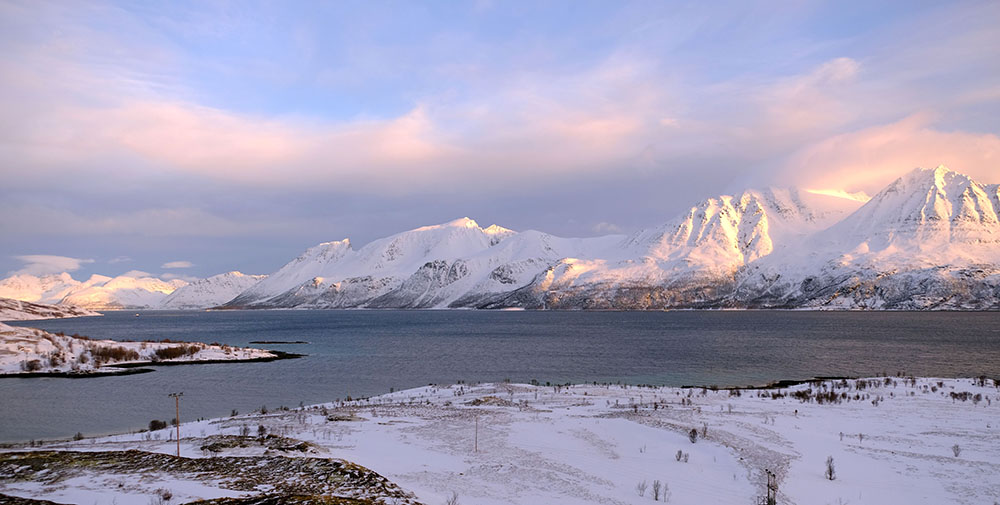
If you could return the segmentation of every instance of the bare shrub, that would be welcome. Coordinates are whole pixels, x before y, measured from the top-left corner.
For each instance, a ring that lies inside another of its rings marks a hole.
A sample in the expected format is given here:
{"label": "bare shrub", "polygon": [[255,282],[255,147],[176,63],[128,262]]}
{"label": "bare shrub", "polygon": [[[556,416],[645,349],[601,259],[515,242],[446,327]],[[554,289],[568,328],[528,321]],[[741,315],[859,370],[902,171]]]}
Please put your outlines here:
{"label": "bare shrub", "polygon": [[169,489],[161,488],[156,490],[157,496],[164,502],[169,502],[173,497],[172,493]]}
{"label": "bare shrub", "polygon": [[688,435],[689,439],[692,444],[696,443],[698,438],[698,431],[696,428],[692,428],[689,433]]}
{"label": "bare shrub", "polygon": [[179,346],[173,346],[156,349],[154,352],[157,358],[162,360],[175,359],[183,356],[196,354],[199,350],[198,345],[181,345]]}
{"label": "bare shrub", "polygon": [[150,421],[149,426],[149,431],[155,431],[167,428],[167,423],[164,421],[155,419]]}
{"label": "bare shrub", "polygon": [[451,496],[446,500],[445,504],[448,505],[459,505],[458,494],[458,493],[453,491]]}
{"label": "bare shrub", "polygon": [[683,456],[683,452],[682,450],[678,450],[675,456],[676,460],[676,461],[680,462],[682,460]]}
{"label": "bare shrub", "polygon": [[662,483],[658,480],[654,480],[652,487],[654,501],[659,501],[661,491]]}
{"label": "bare shrub", "polygon": [[836,477],[834,464],[834,460],[832,456],[828,456],[826,462],[825,477],[829,480],[835,480]]}
{"label": "bare shrub", "polygon": [[644,496],[648,485],[646,480],[644,480],[636,484],[635,490],[641,498],[642,497]]}
{"label": "bare shrub", "polygon": [[953,453],[956,458],[959,457],[961,453],[961,449],[959,445],[957,444],[956,444],[951,447]]}
{"label": "bare shrub", "polygon": [[97,360],[102,362],[115,361],[139,360],[139,353],[121,346],[93,346],[90,350],[92,356]]}

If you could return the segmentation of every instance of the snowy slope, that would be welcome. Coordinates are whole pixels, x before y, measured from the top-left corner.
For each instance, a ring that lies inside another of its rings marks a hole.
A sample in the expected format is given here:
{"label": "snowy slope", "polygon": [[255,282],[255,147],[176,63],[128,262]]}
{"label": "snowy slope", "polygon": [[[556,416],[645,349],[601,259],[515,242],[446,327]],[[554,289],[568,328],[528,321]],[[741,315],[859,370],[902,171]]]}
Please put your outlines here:
{"label": "snowy slope", "polygon": [[267,277],[266,275],[252,275],[244,274],[238,271],[232,271],[192,282],[175,290],[162,301],[158,308],[169,309],[198,309],[214,307],[227,302]]}
{"label": "snowy slope", "polygon": [[98,316],[102,314],[96,312],[72,306],[61,306],[28,302],[7,298],[0,298],[0,321],[50,319],[71,317],[92,316]]}

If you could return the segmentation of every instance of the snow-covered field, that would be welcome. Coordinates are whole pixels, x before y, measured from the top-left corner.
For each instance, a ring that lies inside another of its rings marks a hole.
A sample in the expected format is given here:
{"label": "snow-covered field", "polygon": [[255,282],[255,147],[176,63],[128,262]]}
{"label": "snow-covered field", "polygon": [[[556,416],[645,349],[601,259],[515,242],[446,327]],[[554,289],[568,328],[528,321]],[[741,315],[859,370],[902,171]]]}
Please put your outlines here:
{"label": "snow-covered field", "polygon": [[[638,504],[664,500],[676,504],[752,504],[766,494],[766,469],[777,474],[779,504],[992,504],[1000,502],[1000,407],[1000,390],[993,380],[876,378],[807,384],[781,389],[733,391],[608,385],[540,386],[507,384],[428,386],[366,399],[182,424],[181,454],[185,458],[272,456],[340,458],[371,468],[426,504],[444,504],[456,492],[460,504]],[[278,473],[256,490],[237,490],[214,474],[151,472],[138,479],[81,469],[50,474],[39,472],[30,480],[0,473],[0,493],[73,503],[149,504],[159,489],[169,489],[176,504],[200,498],[272,493],[286,475]],[[176,449],[172,429],[45,445],[44,450],[104,451],[134,449],[171,455]],[[834,480],[827,478],[827,459],[833,457]],[[401,498],[382,497],[375,503],[409,502]],[[40,450],[24,447],[7,450]]]}
{"label": "snow-covered field", "polygon": [[277,354],[259,349],[181,342],[122,342],[110,340],[96,340],[85,337],[50,333],[39,329],[23,327],[13,327],[0,322],[0,375],[35,373],[105,373],[123,371],[113,365],[157,362],[166,363],[243,360],[277,358]]}

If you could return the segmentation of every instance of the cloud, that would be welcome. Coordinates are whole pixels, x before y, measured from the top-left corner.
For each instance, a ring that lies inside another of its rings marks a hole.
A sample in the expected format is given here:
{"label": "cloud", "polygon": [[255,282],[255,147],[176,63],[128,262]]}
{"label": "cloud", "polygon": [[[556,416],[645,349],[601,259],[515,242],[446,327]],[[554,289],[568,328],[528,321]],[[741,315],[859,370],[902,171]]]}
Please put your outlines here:
{"label": "cloud", "polygon": [[618,226],[612,223],[604,222],[599,222],[592,227],[592,232],[599,234],[614,234],[621,233],[622,229]]}
{"label": "cloud", "polygon": [[[220,17],[214,8],[137,10],[99,3],[67,8],[58,3],[0,3],[0,88],[0,236],[136,241],[136,237],[251,237],[270,246],[296,232],[299,238],[330,233],[334,221],[372,237],[466,213],[477,204],[503,223],[520,214],[553,227],[552,233],[599,233],[654,224],[698,199],[748,187],[797,185],[836,191],[871,191],[914,166],[945,164],[989,182],[996,150],[992,123],[1000,98],[994,53],[983,48],[997,47],[996,6],[966,4],[875,13],[880,25],[841,26],[822,16],[841,9],[802,5],[777,11],[738,4],[650,13],[650,4],[603,10],[599,30],[540,16],[498,41],[445,20],[439,30],[408,22],[405,44],[394,38],[393,20],[358,24],[347,14],[346,40],[320,40],[319,34],[342,31],[296,16],[261,16],[247,8]],[[281,47],[280,22],[294,18],[304,49]],[[370,217],[358,204],[391,203],[381,226],[352,225]],[[256,18],[280,24],[261,31]],[[554,21],[574,35],[544,28]],[[138,252],[105,244],[113,254]],[[198,256],[201,269],[212,263]],[[102,197],[86,197],[90,187]]]}
{"label": "cloud", "polygon": [[264,217],[250,220],[237,220],[195,208],[150,208],[127,212],[118,212],[108,209],[85,212],[77,212],[40,203],[19,204],[12,202],[0,202],[0,234],[78,236],[130,235],[152,237],[175,237],[179,236],[210,237],[228,237],[261,234],[280,235],[295,225]]}
{"label": "cloud", "polygon": [[850,192],[840,189],[806,189],[805,191],[812,194],[824,195],[864,203],[868,202],[871,198],[865,191]]}
{"label": "cloud", "polygon": [[108,260],[109,265],[110,264],[116,264],[126,262],[130,262],[134,260],[130,257],[126,256],[118,256]]}
{"label": "cloud", "polygon": [[168,273],[163,273],[159,278],[167,281],[179,279],[190,283],[199,280],[199,278],[195,276],[186,275],[182,274]]}
{"label": "cloud", "polygon": [[164,263],[160,268],[169,269],[180,269],[193,267],[194,265],[191,261],[186,261],[180,260],[182,261],[172,261]]}
{"label": "cloud", "polygon": [[14,258],[26,263],[22,268],[12,273],[15,274],[46,275],[79,270],[83,264],[94,263],[93,259],[82,259],[63,256],[51,255],[19,255]]}
{"label": "cloud", "polygon": [[983,183],[1000,183],[1000,137],[994,134],[982,134],[957,131],[944,131],[934,128],[928,115],[914,115],[893,123],[866,128],[848,133],[836,135],[805,147],[790,157],[784,167],[784,176],[794,185],[856,191],[861,190],[873,194],[906,172],[917,167],[931,168],[942,164],[953,170],[966,174]]}
{"label": "cloud", "polygon": [[150,278],[155,277],[154,274],[145,271],[137,270],[130,270],[120,275],[124,277],[145,278]]}

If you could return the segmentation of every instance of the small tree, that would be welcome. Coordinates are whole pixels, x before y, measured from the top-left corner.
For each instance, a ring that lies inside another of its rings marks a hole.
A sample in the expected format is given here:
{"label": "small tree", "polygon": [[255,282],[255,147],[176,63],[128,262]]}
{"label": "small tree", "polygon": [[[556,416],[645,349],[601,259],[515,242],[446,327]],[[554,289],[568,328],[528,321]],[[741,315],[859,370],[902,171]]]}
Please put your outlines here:
{"label": "small tree", "polygon": [[658,480],[654,480],[652,487],[654,501],[658,501],[659,500],[662,483]]}
{"label": "small tree", "polygon": [[692,428],[689,433],[689,439],[691,443],[696,443],[698,438],[698,432],[696,428]]}
{"label": "small tree", "polygon": [[644,480],[636,484],[636,491],[640,497],[644,497],[648,485],[646,480]]}
{"label": "small tree", "polygon": [[952,450],[955,457],[959,457],[961,453],[961,449],[959,445],[957,444],[956,444],[952,446]]}
{"label": "small tree", "polygon": [[832,456],[828,456],[826,463],[825,477],[829,480],[835,480],[836,476],[835,471],[834,460]]}

